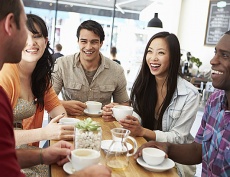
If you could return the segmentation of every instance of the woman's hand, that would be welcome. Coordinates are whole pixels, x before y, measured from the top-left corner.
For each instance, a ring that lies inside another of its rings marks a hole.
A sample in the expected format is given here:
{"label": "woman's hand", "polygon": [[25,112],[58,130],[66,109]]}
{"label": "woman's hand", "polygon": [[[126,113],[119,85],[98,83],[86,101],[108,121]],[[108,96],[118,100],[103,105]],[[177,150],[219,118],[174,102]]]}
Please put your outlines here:
{"label": "woman's hand", "polygon": [[116,121],[116,120],[112,115],[112,109],[110,108],[112,108],[116,105],[118,105],[118,103],[111,103],[107,105],[106,104],[103,108],[102,115],[103,120],[106,122]]}
{"label": "woman's hand", "polygon": [[119,122],[123,127],[124,128],[125,128],[131,131],[131,135],[134,136],[138,136],[142,137],[144,136],[144,132],[145,130],[141,125],[139,121],[136,117],[130,115],[128,116],[124,119],[120,120]]}
{"label": "woman's hand", "polygon": [[63,117],[63,115],[59,115],[52,119],[49,124],[45,127],[44,128],[45,131],[43,133],[43,139],[52,140],[50,139],[61,140],[73,140],[74,134],[74,126],[72,125],[64,125],[58,124],[59,119]]}

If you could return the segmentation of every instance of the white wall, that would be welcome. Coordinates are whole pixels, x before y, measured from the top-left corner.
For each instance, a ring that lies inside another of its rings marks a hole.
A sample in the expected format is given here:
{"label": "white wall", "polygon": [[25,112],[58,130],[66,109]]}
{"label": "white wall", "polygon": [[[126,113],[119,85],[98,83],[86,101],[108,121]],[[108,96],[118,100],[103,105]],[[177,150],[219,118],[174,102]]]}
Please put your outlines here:
{"label": "white wall", "polygon": [[63,23],[61,27],[60,43],[62,44],[63,48],[61,53],[65,55],[68,55],[76,53],[78,51],[79,51],[78,43],[76,35],[77,29],[80,24],[79,18],[79,14],[71,12],[68,13],[68,18],[64,19],[62,23]]}
{"label": "white wall", "polygon": [[158,16],[161,20],[163,24],[163,29],[156,30],[152,30],[151,37],[155,33],[161,31],[168,31],[177,35],[179,39],[181,45],[181,49],[191,52],[192,55],[200,59],[203,63],[201,67],[200,66],[200,71],[209,71],[211,67],[210,63],[209,63],[214,54],[214,46],[210,46],[204,45],[205,36],[207,20],[209,7],[209,0],[154,0],[152,4],[145,9],[143,11],[140,15],[140,20],[148,22],[154,15],[154,13],[159,13]]}
{"label": "white wall", "polygon": [[187,51],[190,51],[192,55],[200,59],[203,63],[201,67],[200,68],[201,71],[205,71],[210,70],[211,65],[209,63],[212,58],[214,54],[214,46],[208,46],[204,45],[205,36],[207,20],[209,7],[209,0],[183,0],[181,8],[180,21],[178,29],[178,34],[177,34],[180,41],[181,47],[183,49]]}

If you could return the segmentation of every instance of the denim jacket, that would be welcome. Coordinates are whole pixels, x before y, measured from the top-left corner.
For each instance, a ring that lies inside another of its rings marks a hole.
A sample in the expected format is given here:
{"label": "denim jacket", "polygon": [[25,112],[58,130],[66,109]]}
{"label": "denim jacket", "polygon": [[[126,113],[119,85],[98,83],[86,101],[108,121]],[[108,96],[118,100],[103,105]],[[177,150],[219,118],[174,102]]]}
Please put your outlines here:
{"label": "denim jacket", "polygon": [[[179,144],[192,143],[194,139],[190,132],[192,126],[195,120],[198,107],[199,107],[200,95],[197,88],[189,82],[182,78],[178,77],[177,89],[175,91],[169,106],[164,113],[162,120],[162,131],[155,130],[156,136],[156,141],[163,142],[167,142]],[[189,165],[189,166],[176,163],[177,170],[180,177],[190,177],[195,175],[195,169],[196,169],[195,165]]]}
{"label": "denim jacket", "polygon": [[177,89],[175,91],[170,104],[166,110],[163,116],[162,121],[162,131],[157,130],[155,131],[156,135],[156,141],[162,142],[166,142],[182,144],[183,143],[189,143],[193,142],[194,138],[193,137],[190,133],[191,128],[196,117],[196,115],[199,104],[200,99],[200,95],[197,88],[189,82],[184,79],[180,77],[178,77]]}

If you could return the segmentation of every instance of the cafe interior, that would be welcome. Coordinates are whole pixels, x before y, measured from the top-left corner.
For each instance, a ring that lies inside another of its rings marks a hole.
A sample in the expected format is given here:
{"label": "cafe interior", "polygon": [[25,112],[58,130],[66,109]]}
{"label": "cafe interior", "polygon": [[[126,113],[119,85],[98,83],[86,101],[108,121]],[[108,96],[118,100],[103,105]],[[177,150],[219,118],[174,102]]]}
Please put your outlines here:
{"label": "cafe interior", "polygon": [[[86,20],[91,19],[95,20],[101,24],[105,32],[105,40],[101,49],[103,55],[110,57],[110,48],[115,45],[117,49],[117,58],[121,61],[121,65],[125,71],[127,82],[127,90],[130,91],[142,61],[145,46],[149,38],[154,34],[161,31],[167,31],[176,35],[180,41],[181,49],[181,70],[185,78],[199,88],[202,97],[200,111],[198,111],[197,118],[191,131],[195,133],[198,128],[199,122],[201,118],[203,106],[208,96],[214,90],[211,87],[210,72],[211,66],[209,62],[213,55],[215,45],[222,34],[230,28],[230,0],[220,1],[222,0],[127,0],[23,0],[26,13],[32,13],[41,16],[45,21],[48,27],[49,33],[49,41],[53,47],[59,43],[63,46],[61,53],[65,55],[72,54],[78,51],[76,32],[78,25]],[[200,176],[200,164],[198,168],[197,176]]]}
{"label": "cafe interior", "polygon": [[[145,45],[150,37],[154,34],[160,31],[168,31],[175,34],[179,39],[181,47],[181,64],[182,72],[188,80],[201,89],[201,92],[205,87],[206,82],[210,81],[209,75],[211,66],[209,62],[213,55],[215,45],[221,34],[228,30],[229,26],[229,11],[227,11],[230,1],[210,0],[140,0],[50,0],[23,0],[25,7],[26,13],[30,13],[39,14],[46,22],[49,29],[49,39],[53,48],[58,42],[63,46],[62,53],[65,55],[71,54],[79,50],[76,40],[76,30],[79,24],[85,20],[92,19],[96,20],[102,25],[105,32],[105,40],[100,51],[106,56],[110,58],[110,48],[115,45],[117,49],[117,57],[120,61],[125,71],[128,84],[128,91],[132,86],[133,82],[139,69],[142,58]],[[224,19],[215,26],[215,18],[213,15],[217,11],[221,14],[228,13]]]}

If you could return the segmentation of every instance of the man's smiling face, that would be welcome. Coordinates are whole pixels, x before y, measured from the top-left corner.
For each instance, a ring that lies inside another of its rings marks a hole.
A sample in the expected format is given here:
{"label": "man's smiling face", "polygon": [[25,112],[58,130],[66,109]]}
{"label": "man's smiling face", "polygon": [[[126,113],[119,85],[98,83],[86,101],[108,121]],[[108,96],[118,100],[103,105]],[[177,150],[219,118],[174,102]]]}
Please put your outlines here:
{"label": "man's smiling face", "polygon": [[212,76],[211,74],[213,86],[216,88],[228,91],[229,89],[230,91],[230,35],[226,34],[220,39],[215,48],[215,55],[211,61],[210,62],[211,66],[212,64]]}
{"label": "man's smiling face", "polygon": [[80,56],[84,61],[88,61],[88,62],[96,60],[100,58],[99,55],[99,51],[102,45],[101,40],[100,42],[100,37],[97,35],[92,31],[86,30],[87,29],[83,29],[80,31],[79,42],[78,40],[80,51]]}

